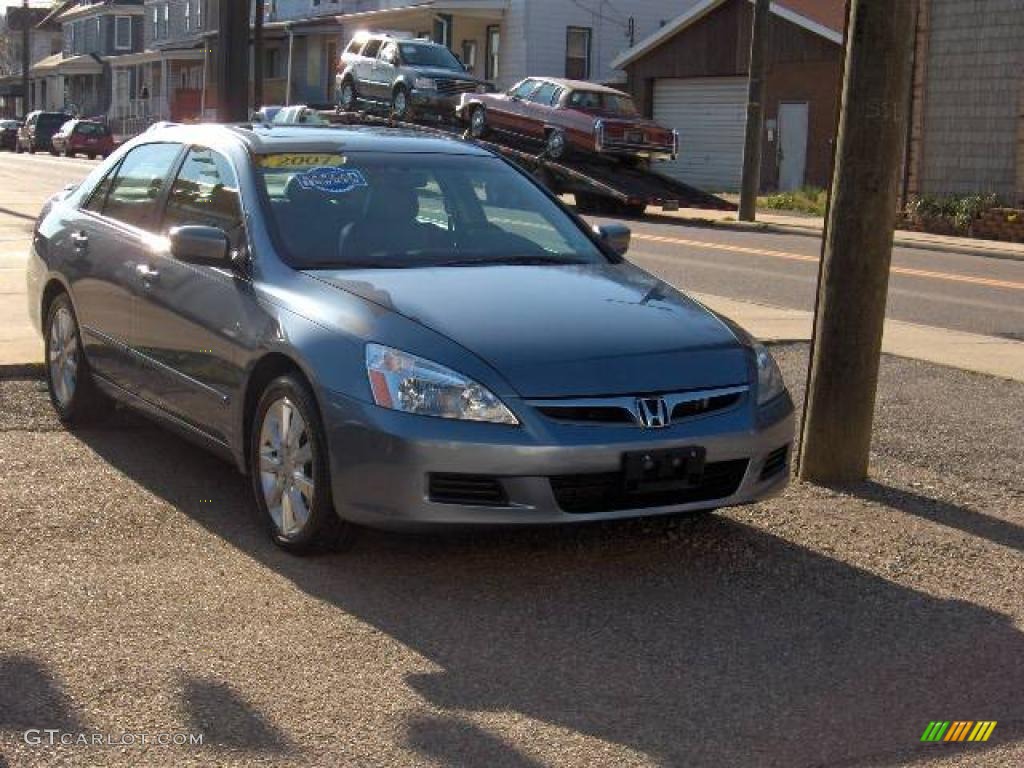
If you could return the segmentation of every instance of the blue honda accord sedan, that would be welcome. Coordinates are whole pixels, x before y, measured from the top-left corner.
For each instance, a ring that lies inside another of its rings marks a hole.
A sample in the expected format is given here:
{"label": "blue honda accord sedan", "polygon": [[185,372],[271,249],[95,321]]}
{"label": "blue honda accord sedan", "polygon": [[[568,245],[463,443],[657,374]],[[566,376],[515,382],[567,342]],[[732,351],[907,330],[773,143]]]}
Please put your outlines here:
{"label": "blue honda accord sedan", "polygon": [[278,545],[295,552],[346,541],[358,524],[391,528],[440,524],[553,524],[663,514],[750,503],[779,491],[787,484],[794,408],[772,355],[734,324],[625,260],[630,231],[620,225],[591,228],[519,168],[473,143],[387,128],[168,126],[151,130],[121,148],[79,185],[49,200],[36,223],[28,275],[30,312],[43,335],[50,397],[61,420],[70,424],[97,417],[112,399],[126,403],[229,459],[249,476],[258,511]]}

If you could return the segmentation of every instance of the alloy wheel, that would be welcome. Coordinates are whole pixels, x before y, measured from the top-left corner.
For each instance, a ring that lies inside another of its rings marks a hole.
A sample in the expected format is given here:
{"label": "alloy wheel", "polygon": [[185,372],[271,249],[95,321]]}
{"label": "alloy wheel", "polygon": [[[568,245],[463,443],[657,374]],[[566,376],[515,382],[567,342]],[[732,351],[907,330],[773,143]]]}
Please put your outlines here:
{"label": "alloy wheel", "polygon": [[484,135],[486,128],[486,116],[483,107],[478,107],[473,110],[471,117],[471,132],[473,136],[478,138]]}
{"label": "alloy wheel", "polygon": [[395,117],[401,118],[405,118],[408,108],[408,98],[405,90],[401,88],[395,92],[393,99],[393,107],[392,111]]}
{"label": "alloy wheel", "polygon": [[80,353],[74,320],[68,308],[61,306],[54,314],[50,326],[49,363],[49,371],[53,387],[53,392],[58,404],[62,408],[68,407],[74,397],[78,379],[78,372],[80,361]]}
{"label": "alloy wheel", "polygon": [[261,428],[259,446],[259,462],[260,484],[267,508],[274,523],[281,535],[287,538],[301,532],[309,521],[315,494],[313,446],[309,427],[295,404],[288,397],[281,397],[273,402],[266,411]]}
{"label": "alloy wheel", "polygon": [[342,109],[349,112],[353,107],[355,102],[355,93],[351,82],[345,82],[342,87],[340,100]]}

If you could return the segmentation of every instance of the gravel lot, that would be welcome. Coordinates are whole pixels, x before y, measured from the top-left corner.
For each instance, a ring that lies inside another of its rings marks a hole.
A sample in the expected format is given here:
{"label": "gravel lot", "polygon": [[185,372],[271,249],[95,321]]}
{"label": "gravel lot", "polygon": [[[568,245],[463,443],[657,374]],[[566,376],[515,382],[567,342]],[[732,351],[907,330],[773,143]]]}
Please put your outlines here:
{"label": "gravel lot", "polygon": [[[232,468],[122,411],[103,427],[69,434],[57,424],[38,380],[0,380],[0,765],[138,765],[799,766],[1021,766],[1024,758],[1024,386],[891,357],[884,364],[871,481],[839,490],[797,485],[772,502],[709,516],[556,530],[413,537],[367,532],[347,554],[297,560],[275,550],[254,521],[244,481]],[[30,727],[105,734],[201,731],[203,746],[29,746],[21,735]],[[920,745],[925,724],[934,719],[993,719],[999,722],[988,745]],[[789,382],[800,395],[807,348],[797,344],[778,349]]]}

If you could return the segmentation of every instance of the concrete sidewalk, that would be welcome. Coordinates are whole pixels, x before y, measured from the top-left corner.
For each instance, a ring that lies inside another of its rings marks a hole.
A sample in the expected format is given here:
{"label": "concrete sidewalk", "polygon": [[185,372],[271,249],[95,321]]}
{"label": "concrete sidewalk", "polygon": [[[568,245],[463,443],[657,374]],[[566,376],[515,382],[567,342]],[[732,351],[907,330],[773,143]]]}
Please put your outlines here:
{"label": "concrete sidewalk", "polygon": [[[690,208],[682,208],[677,211],[661,211],[651,206],[646,217],[673,223],[703,226],[741,231],[766,232],[821,237],[824,224],[822,217],[763,211],[757,211],[756,221],[751,223],[737,221],[737,213]],[[943,236],[924,233],[896,230],[894,244],[901,247],[1018,260],[1024,260],[1024,244],[959,237]]]}
{"label": "concrete sidewalk", "polygon": [[[924,326],[900,321],[887,320],[882,350],[891,354],[1024,382],[1024,342]],[[28,239],[11,239],[0,240],[0,367],[19,366],[43,362],[43,346],[41,338],[28,321],[26,306],[24,265],[29,246]],[[757,337],[766,341],[805,341],[811,338],[813,321],[811,312],[778,307],[705,294],[692,294],[707,306],[733,319]]]}

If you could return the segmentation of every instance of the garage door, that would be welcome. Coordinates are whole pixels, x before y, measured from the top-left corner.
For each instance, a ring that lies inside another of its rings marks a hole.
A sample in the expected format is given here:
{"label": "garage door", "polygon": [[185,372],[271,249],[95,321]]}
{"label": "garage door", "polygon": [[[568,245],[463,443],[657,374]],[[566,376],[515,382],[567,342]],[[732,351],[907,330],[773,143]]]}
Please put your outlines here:
{"label": "garage door", "polygon": [[655,80],[653,114],[656,121],[678,130],[680,138],[680,155],[677,160],[658,164],[658,170],[707,192],[736,192],[740,187],[745,128],[745,109],[747,90],[747,78],[708,78],[678,79],[664,78]]}

